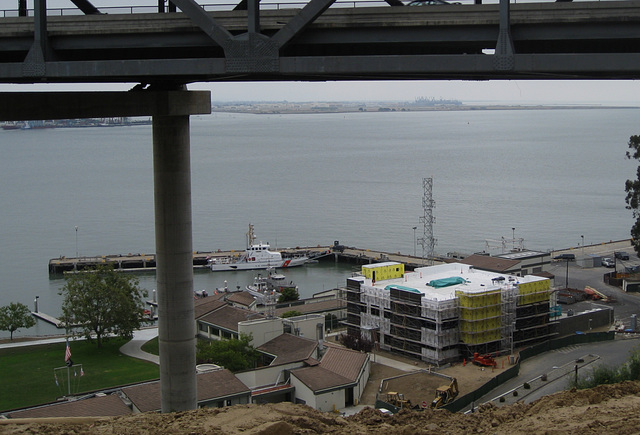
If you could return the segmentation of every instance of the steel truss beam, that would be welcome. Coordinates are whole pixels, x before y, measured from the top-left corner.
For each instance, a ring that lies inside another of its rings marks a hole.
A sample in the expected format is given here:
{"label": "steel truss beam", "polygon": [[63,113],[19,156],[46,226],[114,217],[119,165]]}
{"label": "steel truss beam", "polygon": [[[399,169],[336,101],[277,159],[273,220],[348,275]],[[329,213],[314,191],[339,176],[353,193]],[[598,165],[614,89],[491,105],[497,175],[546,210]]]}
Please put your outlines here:
{"label": "steel truss beam", "polygon": [[35,0],[35,17],[0,18],[0,83],[64,82],[115,82],[182,83],[214,81],[322,80],[575,79],[640,79],[640,1],[583,2],[554,4],[514,4],[501,0],[501,5],[466,5],[438,8],[379,7],[375,8],[329,8],[334,0],[312,0],[302,9],[258,11],[258,0],[247,1],[248,11],[205,12],[194,0],[175,0],[181,14],[96,15],[89,17],[46,17],[43,8],[46,0]]}

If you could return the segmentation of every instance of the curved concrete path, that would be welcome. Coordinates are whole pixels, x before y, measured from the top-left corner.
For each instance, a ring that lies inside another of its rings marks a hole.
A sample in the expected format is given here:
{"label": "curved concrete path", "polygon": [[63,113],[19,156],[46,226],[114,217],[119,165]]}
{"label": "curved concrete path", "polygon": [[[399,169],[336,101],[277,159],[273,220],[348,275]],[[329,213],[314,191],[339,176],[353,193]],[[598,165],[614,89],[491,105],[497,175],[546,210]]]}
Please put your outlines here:
{"label": "curved concrete path", "polygon": [[[128,356],[148,361],[159,365],[159,356],[142,351],[141,347],[148,341],[154,338],[158,335],[158,327],[153,327],[134,331],[133,339],[120,347],[119,351]],[[64,343],[67,339],[64,337],[56,337],[37,340],[10,342],[0,344],[0,348],[24,347],[29,346],[56,343]],[[71,347],[76,339],[70,339]]]}
{"label": "curved concrete path", "polygon": [[148,361],[159,365],[159,356],[142,351],[141,347],[148,341],[154,338],[158,335],[158,327],[153,327],[151,328],[143,329],[134,331],[134,335],[132,340],[120,347],[119,351],[128,356]]}

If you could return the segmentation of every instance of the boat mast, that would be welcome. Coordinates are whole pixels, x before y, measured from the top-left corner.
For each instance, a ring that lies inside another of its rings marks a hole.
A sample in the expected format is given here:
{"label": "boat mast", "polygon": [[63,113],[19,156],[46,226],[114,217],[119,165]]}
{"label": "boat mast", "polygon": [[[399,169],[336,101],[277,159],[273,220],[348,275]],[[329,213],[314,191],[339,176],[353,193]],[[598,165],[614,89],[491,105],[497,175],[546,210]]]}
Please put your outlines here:
{"label": "boat mast", "polygon": [[247,238],[247,249],[251,249],[249,248],[254,244],[255,238],[254,232],[253,230],[254,228],[252,224],[249,224],[249,230],[246,234]]}

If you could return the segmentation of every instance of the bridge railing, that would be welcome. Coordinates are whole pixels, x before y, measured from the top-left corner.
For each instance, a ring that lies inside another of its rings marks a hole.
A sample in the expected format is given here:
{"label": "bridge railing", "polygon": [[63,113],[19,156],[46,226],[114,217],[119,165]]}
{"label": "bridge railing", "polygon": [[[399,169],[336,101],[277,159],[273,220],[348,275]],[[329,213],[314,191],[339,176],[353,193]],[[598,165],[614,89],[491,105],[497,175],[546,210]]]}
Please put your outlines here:
{"label": "bridge railing", "polygon": [[[135,5],[133,6],[110,6],[97,8],[102,12],[108,14],[126,14],[157,13],[157,5]],[[383,0],[337,0],[331,7],[353,8],[358,7],[389,7],[388,3]],[[285,1],[267,2],[260,2],[260,10],[277,10],[284,9],[301,8],[309,2],[307,1]],[[63,16],[84,15],[78,8],[68,8],[47,8],[47,16]],[[204,3],[200,6],[207,11],[225,11],[232,10],[238,3]],[[563,1],[610,1],[608,0],[511,0],[511,3],[533,3]],[[13,17],[18,17],[18,9],[0,9],[0,18]],[[474,4],[476,0],[449,0],[450,2],[458,4]],[[500,0],[482,0],[482,4],[497,4]],[[28,16],[33,16],[33,8],[27,11]],[[405,4],[408,4],[410,0],[404,0]],[[423,6],[426,7],[438,7],[436,6]]]}
{"label": "bridge railing", "polygon": [[[102,12],[108,14],[130,14],[153,13],[157,12],[157,5],[134,5],[132,6],[117,6],[97,7]],[[384,0],[339,0],[334,3],[333,7],[344,7],[348,8],[359,7],[389,6]],[[303,8],[308,2],[306,1],[282,1],[278,2],[260,2],[260,10],[275,10],[297,8]],[[47,16],[63,16],[84,15],[78,8],[65,7],[67,8],[47,8]],[[237,3],[223,3],[201,4],[201,7],[207,11],[229,11],[236,7]],[[19,17],[18,9],[0,9],[0,17]],[[27,11],[28,16],[33,16],[33,8]]]}

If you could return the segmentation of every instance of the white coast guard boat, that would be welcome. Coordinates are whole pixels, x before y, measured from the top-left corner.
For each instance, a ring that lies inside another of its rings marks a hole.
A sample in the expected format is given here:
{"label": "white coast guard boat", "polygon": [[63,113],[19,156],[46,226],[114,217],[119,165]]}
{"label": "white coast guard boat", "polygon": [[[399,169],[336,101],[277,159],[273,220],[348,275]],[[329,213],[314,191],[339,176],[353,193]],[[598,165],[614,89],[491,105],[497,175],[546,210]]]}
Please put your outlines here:
{"label": "white coast guard boat", "polygon": [[270,250],[270,245],[262,242],[255,243],[255,237],[253,231],[253,225],[250,224],[247,236],[247,248],[243,254],[233,257],[212,257],[207,261],[212,271],[254,270],[256,269],[283,268],[300,266],[306,263],[310,259],[305,256],[289,258],[283,258],[280,252]]}

